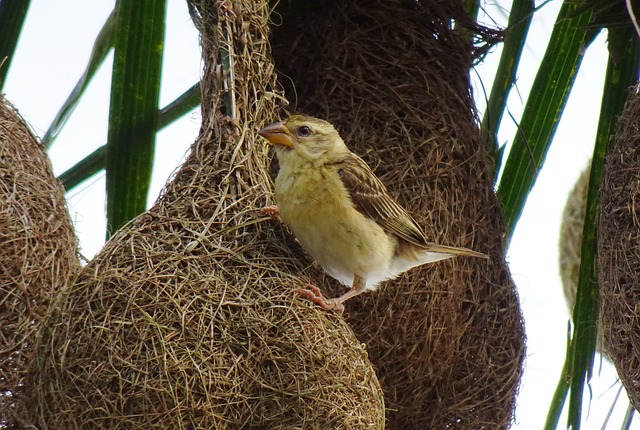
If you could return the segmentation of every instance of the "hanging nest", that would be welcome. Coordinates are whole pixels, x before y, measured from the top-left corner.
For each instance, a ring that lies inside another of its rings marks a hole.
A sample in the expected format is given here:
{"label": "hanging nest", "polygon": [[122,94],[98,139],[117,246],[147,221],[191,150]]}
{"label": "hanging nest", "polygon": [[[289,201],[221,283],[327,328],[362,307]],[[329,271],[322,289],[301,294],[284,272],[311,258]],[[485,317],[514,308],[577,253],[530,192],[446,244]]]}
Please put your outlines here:
{"label": "hanging nest", "polygon": [[580,268],[581,256],[582,239],[586,209],[586,204],[590,173],[590,162],[589,165],[584,169],[569,195],[563,211],[560,233],[559,246],[559,267],[565,298],[571,312],[574,308]]}
{"label": "hanging nest", "polygon": [[81,273],[77,281],[60,298],[40,346],[38,415],[40,428],[89,429],[355,429],[384,427],[384,407],[380,387],[363,346],[340,316],[323,311],[294,294],[294,288],[304,285],[297,275],[304,269],[283,240],[283,231],[258,213],[261,207],[271,202],[267,149],[255,132],[262,126],[273,121],[282,103],[268,49],[266,3],[247,1],[192,2],[191,9],[201,32],[204,58],[202,130],[187,159],[153,207],[119,231]]}
{"label": "hanging nest", "polygon": [[638,216],[640,209],[640,89],[636,87],[630,96],[623,112],[618,121],[618,130],[613,144],[606,158],[604,174],[600,192],[598,256],[599,256],[599,276],[602,304],[602,323],[606,349],[608,354],[616,366],[619,375],[632,403],[636,409],[640,408],[640,223]]}
{"label": "hanging nest", "polygon": [[29,366],[32,360],[34,342],[41,322],[52,299],[77,271],[79,267],[75,233],[65,204],[64,189],[54,176],[50,162],[42,145],[38,142],[16,110],[0,94],[0,244],[0,356],[0,429],[26,428],[31,423],[28,411],[30,400]]}
{"label": "hanging nest", "polygon": [[[503,429],[511,425],[525,352],[523,321],[516,290],[504,259],[505,224],[493,187],[491,162],[477,126],[468,76],[472,60],[471,33],[475,31],[462,9],[464,2],[332,0],[319,2],[319,9],[306,2],[285,3],[275,21],[272,42],[275,62],[288,97],[296,111],[325,119],[335,124],[349,147],[365,159],[394,195],[417,219],[431,241],[452,246],[464,246],[489,254],[490,260],[458,258],[411,270],[397,281],[385,283],[380,289],[346,302],[346,317],[361,341],[365,343],[384,391],[389,429]],[[316,270],[312,280],[330,297],[343,293],[346,288]]]}

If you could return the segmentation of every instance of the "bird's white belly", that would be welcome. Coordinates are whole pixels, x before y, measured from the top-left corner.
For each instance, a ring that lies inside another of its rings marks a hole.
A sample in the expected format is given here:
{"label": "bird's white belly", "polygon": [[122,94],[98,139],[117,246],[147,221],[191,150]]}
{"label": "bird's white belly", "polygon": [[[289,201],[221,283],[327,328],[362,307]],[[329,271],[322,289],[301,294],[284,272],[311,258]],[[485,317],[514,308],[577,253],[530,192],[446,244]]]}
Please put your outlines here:
{"label": "bird's white belly", "polygon": [[391,267],[396,245],[395,239],[387,234],[379,225],[356,210],[339,179],[332,181],[330,177],[324,177],[320,173],[303,178],[291,174],[286,181],[279,177],[276,181],[276,198],[282,220],[287,224],[302,246],[323,268],[327,273],[344,284],[351,286],[356,274],[366,279],[366,289],[373,289],[381,282],[399,275]]}

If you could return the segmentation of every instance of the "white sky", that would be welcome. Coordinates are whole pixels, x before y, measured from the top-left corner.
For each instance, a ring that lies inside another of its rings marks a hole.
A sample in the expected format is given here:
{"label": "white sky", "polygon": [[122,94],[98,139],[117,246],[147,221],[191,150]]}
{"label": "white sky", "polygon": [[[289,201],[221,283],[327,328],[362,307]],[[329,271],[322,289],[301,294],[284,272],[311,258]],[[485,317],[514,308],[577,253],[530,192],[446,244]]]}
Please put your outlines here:
{"label": "white sky", "polygon": [[[564,300],[558,270],[558,241],[559,223],[567,195],[590,158],[597,122],[603,77],[606,64],[606,38],[602,35],[587,51],[576,85],[552,147],[517,228],[508,255],[510,269],[518,287],[526,322],[528,345],[526,370],[518,402],[515,429],[541,429],[562,368],[566,343],[566,332],[569,316]],[[32,0],[30,11],[4,90],[7,98],[15,104],[37,134],[42,136],[84,69],[95,37],[113,7],[114,1],[60,0]],[[111,61],[109,57],[50,152],[56,174],[61,173],[106,142]],[[169,0],[161,105],[166,105],[197,81],[202,69],[197,35],[188,16],[184,0]],[[104,210],[104,173],[70,192],[69,203],[80,239],[83,253],[90,258],[102,247],[105,229]],[[156,161],[149,202],[153,202],[171,173],[179,164],[198,132],[200,120],[197,110],[160,133],[157,140]],[[512,91],[509,106],[514,117],[519,118],[561,1],[553,1],[537,14],[530,30],[536,40],[525,48],[524,66],[519,69],[517,91]],[[592,398],[584,413],[584,430],[600,429],[619,387],[613,367],[604,362],[601,371],[597,369],[591,386]],[[500,53],[498,48],[478,70],[487,90]],[[627,403],[624,393],[611,421],[611,428],[619,428]],[[515,125],[504,124],[500,136],[501,142],[509,142],[515,132]],[[483,96],[478,94],[478,104],[482,110]],[[640,429],[636,421],[633,428]]]}

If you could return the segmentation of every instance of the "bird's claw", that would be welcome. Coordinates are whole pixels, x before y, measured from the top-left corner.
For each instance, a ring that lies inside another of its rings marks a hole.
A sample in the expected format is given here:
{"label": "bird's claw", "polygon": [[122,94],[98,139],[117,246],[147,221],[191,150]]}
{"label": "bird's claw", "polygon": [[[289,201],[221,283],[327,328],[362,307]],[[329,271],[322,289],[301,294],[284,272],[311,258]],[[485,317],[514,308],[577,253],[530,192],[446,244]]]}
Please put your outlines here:
{"label": "bird's claw", "polygon": [[264,207],[260,210],[260,214],[264,216],[268,216],[272,218],[272,219],[279,220],[279,209],[277,205],[271,205],[269,206]]}
{"label": "bird's claw", "polygon": [[311,284],[307,284],[306,288],[300,288],[295,291],[304,296],[314,303],[318,305],[327,310],[332,310],[340,314],[344,313],[344,305],[337,299],[329,299],[325,298],[319,288]]}

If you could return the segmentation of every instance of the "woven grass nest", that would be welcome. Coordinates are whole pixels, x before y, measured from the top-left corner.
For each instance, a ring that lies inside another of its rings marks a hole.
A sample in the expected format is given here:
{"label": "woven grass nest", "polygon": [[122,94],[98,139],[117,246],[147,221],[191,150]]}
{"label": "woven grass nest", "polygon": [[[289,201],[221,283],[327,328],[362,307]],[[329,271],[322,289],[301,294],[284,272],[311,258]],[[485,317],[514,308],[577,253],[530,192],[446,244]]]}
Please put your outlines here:
{"label": "woven grass nest", "polygon": [[38,329],[51,300],[79,268],[75,235],[65,203],[63,186],[55,179],[48,156],[15,109],[0,94],[0,245],[0,346],[0,428],[26,428],[29,423],[30,392],[31,386],[29,370]]}
{"label": "woven grass nest", "polygon": [[[475,121],[468,74],[472,59],[469,33],[482,30],[470,27],[454,33],[450,28],[451,21],[462,27],[469,25],[460,2],[334,0],[321,2],[317,10],[306,1],[298,10],[283,2],[272,39],[275,63],[293,110],[321,117],[334,123],[352,150],[364,158],[387,185],[394,196],[414,214],[430,240],[448,245],[469,247],[490,255],[490,261],[467,258],[458,258],[412,270],[398,280],[384,284],[379,290],[346,302],[346,318],[368,350],[384,391],[389,429],[457,428],[466,429],[501,429],[510,427],[525,353],[523,322],[515,287],[504,260],[504,223],[494,190],[490,162]],[[310,278],[332,298],[344,292],[344,288],[317,270]]]}
{"label": "woven grass nest", "polygon": [[602,305],[602,324],[607,352],[616,366],[619,375],[632,403],[636,409],[640,408],[640,223],[638,216],[640,209],[640,98],[639,87],[635,87],[629,97],[624,110],[618,121],[618,130],[611,148],[606,158],[604,174],[600,192],[599,234],[598,243],[599,271]]}
{"label": "woven grass nest", "polygon": [[561,226],[559,244],[559,268],[565,297],[570,310],[574,308],[579,274],[581,257],[582,237],[590,172],[590,166],[584,169],[575,185],[568,196],[563,212]]}
{"label": "woven grass nest", "polygon": [[59,297],[39,346],[37,422],[38,428],[90,429],[383,429],[384,409],[382,393],[365,348],[340,316],[324,311],[293,293],[303,282],[298,276],[305,268],[284,241],[282,229],[258,213],[261,207],[271,202],[267,147],[255,134],[260,127],[275,120],[282,102],[267,48],[267,4],[248,0],[233,2],[192,2],[192,10],[201,32],[204,58],[202,130],[183,166],[176,173],[154,206],[122,229],[82,271],[74,284]]}

